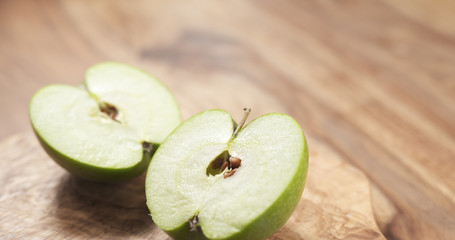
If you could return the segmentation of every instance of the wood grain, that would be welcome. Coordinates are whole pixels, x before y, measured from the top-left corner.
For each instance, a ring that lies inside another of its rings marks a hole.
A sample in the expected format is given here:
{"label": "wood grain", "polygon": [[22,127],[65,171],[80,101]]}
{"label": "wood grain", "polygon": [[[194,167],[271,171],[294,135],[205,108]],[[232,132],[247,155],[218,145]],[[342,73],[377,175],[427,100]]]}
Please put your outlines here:
{"label": "wood grain", "polygon": [[[156,0],[124,1],[116,0],[80,1],[76,0],[58,1],[27,1],[1,0],[0,5],[0,104],[2,111],[0,122],[0,138],[30,130],[27,113],[28,101],[37,89],[51,83],[66,83],[75,85],[81,82],[86,68],[100,61],[115,60],[137,65],[158,76],[176,95],[185,118],[208,108],[223,108],[239,119],[243,106],[253,107],[253,118],[265,112],[283,112],[295,117],[309,137],[318,138],[332,150],[364,172],[377,188],[380,199],[373,198],[375,214],[386,222],[380,222],[384,234],[391,239],[455,239],[455,125],[455,3],[449,0],[392,0],[378,1],[344,0],[299,1],[295,0],[273,1],[207,1],[203,0],[173,1]],[[382,209],[394,209],[384,214]]]}
{"label": "wood grain", "polygon": [[[0,188],[0,238],[5,239],[127,239],[170,239],[167,235],[154,225],[149,215],[145,202],[144,176],[132,180],[121,184],[104,184],[85,181],[72,176],[58,166],[44,153],[32,133],[12,136],[0,143],[0,181],[4,187]],[[376,225],[372,211],[369,181],[362,173],[345,162],[316,140],[311,140],[310,169],[304,194],[296,210],[289,220],[270,240],[288,239],[292,240],[313,239],[385,239]]]}

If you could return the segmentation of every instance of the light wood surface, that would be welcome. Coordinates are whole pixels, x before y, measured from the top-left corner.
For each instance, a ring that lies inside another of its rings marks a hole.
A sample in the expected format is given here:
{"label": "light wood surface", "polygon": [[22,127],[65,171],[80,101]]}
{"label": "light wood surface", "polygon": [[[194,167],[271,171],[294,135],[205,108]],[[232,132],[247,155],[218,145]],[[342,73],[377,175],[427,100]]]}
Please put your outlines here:
{"label": "light wood surface", "polygon": [[[20,133],[30,134],[27,109],[30,98],[37,89],[51,83],[65,83],[76,85],[82,81],[85,69],[96,62],[115,60],[139,66],[156,75],[174,92],[181,107],[184,119],[205,109],[222,107],[238,119],[244,106],[253,108],[252,118],[267,112],[283,112],[295,117],[310,138],[317,138],[343,159],[363,171],[374,186],[372,193],[373,209],[383,233],[388,239],[455,239],[455,73],[455,2],[448,0],[395,0],[373,1],[358,0],[284,1],[207,1],[199,0],[177,1],[115,1],[109,0],[87,1],[30,1],[4,0],[0,3],[0,106],[3,114],[0,120],[0,139]],[[0,190],[8,189],[9,182],[0,182]]]}
{"label": "light wood surface", "polygon": [[[6,160],[0,162],[0,181],[8,184],[0,189],[0,238],[15,239],[142,239],[172,239],[154,225],[145,203],[144,175],[123,184],[104,184],[85,181],[72,176],[53,162],[46,154],[32,134],[19,134],[8,138],[0,143],[0,159]],[[316,239],[385,239],[376,225],[372,209],[369,181],[361,172],[351,166],[316,140],[311,139],[310,164],[306,187],[302,199],[290,219],[270,240],[288,239],[293,240]]]}

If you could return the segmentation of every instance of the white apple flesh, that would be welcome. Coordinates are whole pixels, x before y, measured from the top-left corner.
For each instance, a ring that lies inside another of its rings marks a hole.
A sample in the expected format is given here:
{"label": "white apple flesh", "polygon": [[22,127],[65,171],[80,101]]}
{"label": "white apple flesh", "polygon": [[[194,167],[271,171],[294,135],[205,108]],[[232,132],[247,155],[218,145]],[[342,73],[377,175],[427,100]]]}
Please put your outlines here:
{"label": "white apple flesh", "polygon": [[[307,145],[302,130],[295,120],[284,114],[274,113],[264,115],[254,120],[244,127],[239,123],[240,130],[237,134],[233,134],[235,126],[231,117],[227,112],[220,110],[209,110],[194,116],[183,123],[166,139],[154,155],[147,172],[146,183],[147,204],[155,223],[175,239],[265,239],[279,229],[291,215],[301,196],[304,186],[308,164],[308,154]],[[230,177],[225,175],[231,171],[228,167],[218,174],[208,174],[213,161],[224,151],[228,151],[229,155],[241,160],[241,164]]]}
{"label": "white apple flesh", "polygon": [[[90,68],[87,72],[85,81],[81,87],[77,87],[65,85],[50,85],[39,90],[32,99],[30,106],[30,118],[34,130],[44,148],[55,161],[69,171],[83,178],[100,181],[119,181],[137,176],[145,170],[150,160],[153,151],[165,138],[180,122],[180,115],[177,103],[172,95],[163,84],[148,74],[138,69],[124,64],[111,62],[98,64]],[[108,114],[107,106],[113,107],[115,111],[112,115]]]}

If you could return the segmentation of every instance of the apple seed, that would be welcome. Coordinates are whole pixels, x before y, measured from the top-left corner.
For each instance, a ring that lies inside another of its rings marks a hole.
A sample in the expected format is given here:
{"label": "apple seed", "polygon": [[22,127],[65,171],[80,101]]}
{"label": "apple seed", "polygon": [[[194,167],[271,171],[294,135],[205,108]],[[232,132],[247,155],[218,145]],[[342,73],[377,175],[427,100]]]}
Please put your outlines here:
{"label": "apple seed", "polygon": [[230,163],[230,168],[235,169],[240,167],[241,163],[241,159],[234,157],[230,157],[229,161]]}
{"label": "apple seed", "polygon": [[99,105],[100,111],[102,112],[111,118],[112,120],[117,121],[119,121],[116,118],[118,114],[118,110],[117,109],[114,105],[104,102],[100,102]]}
{"label": "apple seed", "polygon": [[228,168],[229,162],[230,161],[224,161],[221,167],[221,172],[225,170],[226,168],[227,166]]}
{"label": "apple seed", "polygon": [[231,176],[235,173],[237,169],[234,169],[230,171],[224,173],[223,176],[225,178],[227,178]]}

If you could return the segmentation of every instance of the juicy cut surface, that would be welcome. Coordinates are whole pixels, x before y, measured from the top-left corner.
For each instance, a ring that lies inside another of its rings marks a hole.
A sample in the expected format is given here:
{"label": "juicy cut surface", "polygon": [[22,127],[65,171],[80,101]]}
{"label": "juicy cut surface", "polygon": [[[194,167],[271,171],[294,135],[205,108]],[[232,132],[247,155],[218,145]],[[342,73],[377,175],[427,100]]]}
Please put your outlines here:
{"label": "juicy cut surface", "polygon": [[[32,125],[37,134],[49,147],[73,161],[98,167],[118,169],[131,167],[142,160],[143,154],[142,142],[159,144],[180,122],[180,113],[175,99],[165,86],[149,74],[133,67],[119,63],[110,62],[96,65],[87,70],[86,78],[82,86],[76,87],[65,85],[51,85],[38,91],[33,98],[30,105],[30,113]],[[116,109],[117,113],[114,120],[102,111],[101,104],[108,104]]]}
{"label": "juicy cut surface", "polygon": [[221,177],[219,175],[207,177],[206,173],[206,169],[210,161],[225,149],[233,131],[233,124],[230,116],[226,112],[220,111],[213,111],[199,114],[191,118],[177,128],[166,140],[156,152],[147,172],[146,187],[147,196],[152,196],[147,199],[154,221],[161,227],[166,230],[171,230],[177,228],[195,215],[201,207],[210,187]]}
{"label": "juicy cut surface", "polygon": [[35,101],[32,105],[30,114],[32,119],[33,125],[38,135],[62,154],[73,159],[81,159],[94,165],[103,167],[116,168],[121,168],[133,165],[141,160],[142,156],[142,148],[137,130],[123,124],[117,123],[104,114],[100,112],[97,102],[84,90],[70,86],[60,85],[53,85],[40,90],[35,97],[40,101]]}
{"label": "juicy cut surface", "polygon": [[[282,196],[284,191],[296,191],[291,182],[303,163],[304,141],[303,133],[297,123],[291,118],[282,114],[267,114],[251,122],[240,131],[236,138],[231,139],[233,130],[232,119],[228,113],[218,110],[210,110],[197,115],[183,123],[162,145],[153,159],[148,172],[146,183],[148,205],[155,223],[166,231],[171,231],[181,226],[194,216],[198,215],[199,223],[204,235],[212,239],[222,239],[233,235],[246,228],[269,209]],[[231,156],[242,159],[241,165],[231,177],[225,178],[220,174],[213,176],[206,176],[206,168],[214,158],[224,150],[228,150]],[[284,208],[291,208],[294,206],[280,206]]]}
{"label": "juicy cut surface", "polygon": [[179,108],[175,99],[166,87],[159,81],[149,74],[139,69],[124,64],[111,62],[96,65],[92,67],[87,71],[85,85],[89,92],[97,96],[102,100],[114,105],[122,112],[124,117],[123,123],[137,130],[140,135],[141,140],[156,143],[160,143],[181,123]]}

